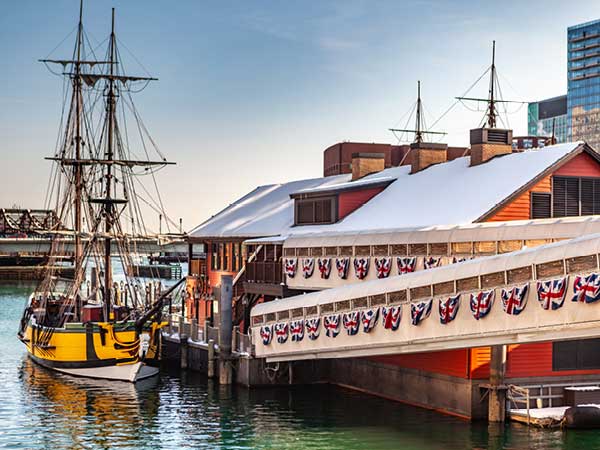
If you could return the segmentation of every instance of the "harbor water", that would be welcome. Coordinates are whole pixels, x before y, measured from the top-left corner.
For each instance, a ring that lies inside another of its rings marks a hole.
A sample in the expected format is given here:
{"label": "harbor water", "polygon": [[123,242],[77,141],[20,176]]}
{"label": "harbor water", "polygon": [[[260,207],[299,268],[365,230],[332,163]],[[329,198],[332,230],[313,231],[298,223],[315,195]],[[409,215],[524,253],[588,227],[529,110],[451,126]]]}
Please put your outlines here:
{"label": "harbor water", "polygon": [[346,449],[591,449],[600,448],[600,431],[540,430],[513,423],[498,427],[475,423],[332,386],[323,385],[279,389],[247,389],[239,387],[220,387],[195,373],[171,373],[164,371],[156,378],[135,386],[127,383],[94,381],[59,375],[37,366],[28,359],[24,348],[15,336],[24,303],[32,288],[26,285],[0,285],[0,448],[51,449],[94,448],[166,449],[195,448]]}

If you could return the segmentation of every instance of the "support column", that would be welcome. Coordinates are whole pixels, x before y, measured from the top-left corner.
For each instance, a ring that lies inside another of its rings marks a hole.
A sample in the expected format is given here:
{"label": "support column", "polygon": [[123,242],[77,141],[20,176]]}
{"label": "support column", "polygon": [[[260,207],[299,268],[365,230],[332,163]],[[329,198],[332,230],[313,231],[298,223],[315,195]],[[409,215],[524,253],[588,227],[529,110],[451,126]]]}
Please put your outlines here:
{"label": "support column", "polygon": [[187,369],[188,367],[188,336],[185,334],[181,334],[179,335],[180,343],[180,365],[181,369]]}
{"label": "support column", "polygon": [[220,322],[219,331],[219,380],[220,384],[225,385],[231,384],[232,380],[231,352],[232,334],[232,285],[233,279],[231,275],[221,275],[219,311]]}
{"label": "support column", "polygon": [[506,389],[504,384],[504,380],[506,357],[506,346],[502,345],[491,346],[490,371],[490,382],[488,412],[488,418],[489,422],[504,422],[506,413],[505,409],[506,403]]}
{"label": "support column", "polygon": [[214,368],[215,360],[215,347],[214,340],[209,338],[208,343],[208,354],[207,371],[207,375],[209,379],[214,378],[215,374],[215,366]]}

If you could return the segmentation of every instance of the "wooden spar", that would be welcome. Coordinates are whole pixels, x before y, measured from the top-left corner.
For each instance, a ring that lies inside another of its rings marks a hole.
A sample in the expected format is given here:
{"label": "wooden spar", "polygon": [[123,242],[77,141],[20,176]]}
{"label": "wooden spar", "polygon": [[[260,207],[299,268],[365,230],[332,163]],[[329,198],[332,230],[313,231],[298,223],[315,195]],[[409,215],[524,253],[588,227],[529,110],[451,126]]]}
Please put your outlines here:
{"label": "wooden spar", "polygon": [[[75,159],[80,159],[82,142],[81,129],[82,98],[81,91],[82,87],[81,82],[81,49],[83,42],[83,26],[82,22],[83,6],[83,0],[80,0],[80,5],[77,44],[77,56],[75,64],[75,76],[73,79],[75,103],[76,103]],[[79,234],[82,230],[82,216],[81,212],[82,196],[82,167],[78,165],[73,166],[75,183],[74,208],[75,206],[74,228],[76,232],[75,241],[75,273],[79,273],[82,266],[83,252],[81,240]]]}

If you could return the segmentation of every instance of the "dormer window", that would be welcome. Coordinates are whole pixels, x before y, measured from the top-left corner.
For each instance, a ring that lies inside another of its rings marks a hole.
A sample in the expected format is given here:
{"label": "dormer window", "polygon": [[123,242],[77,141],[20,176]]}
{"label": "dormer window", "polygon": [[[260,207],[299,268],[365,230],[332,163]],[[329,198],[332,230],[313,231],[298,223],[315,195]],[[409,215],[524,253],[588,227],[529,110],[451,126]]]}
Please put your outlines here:
{"label": "dormer window", "polygon": [[331,224],[337,222],[337,196],[329,196],[327,197],[322,197],[302,199],[296,199],[295,204],[295,225],[326,224]]}

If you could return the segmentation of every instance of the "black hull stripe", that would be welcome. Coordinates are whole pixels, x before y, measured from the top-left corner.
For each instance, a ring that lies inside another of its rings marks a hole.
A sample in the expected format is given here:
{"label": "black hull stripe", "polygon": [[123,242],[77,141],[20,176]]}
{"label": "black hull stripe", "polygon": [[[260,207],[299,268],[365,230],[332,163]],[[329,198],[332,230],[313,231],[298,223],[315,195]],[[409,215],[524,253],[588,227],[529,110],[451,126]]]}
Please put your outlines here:
{"label": "black hull stripe", "polygon": [[135,357],[124,359],[118,359],[114,358],[108,359],[89,361],[58,361],[45,359],[29,354],[32,359],[39,364],[46,367],[60,369],[71,369],[92,368],[96,368],[120,365],[121,364],[138,362],[139,358]]}

